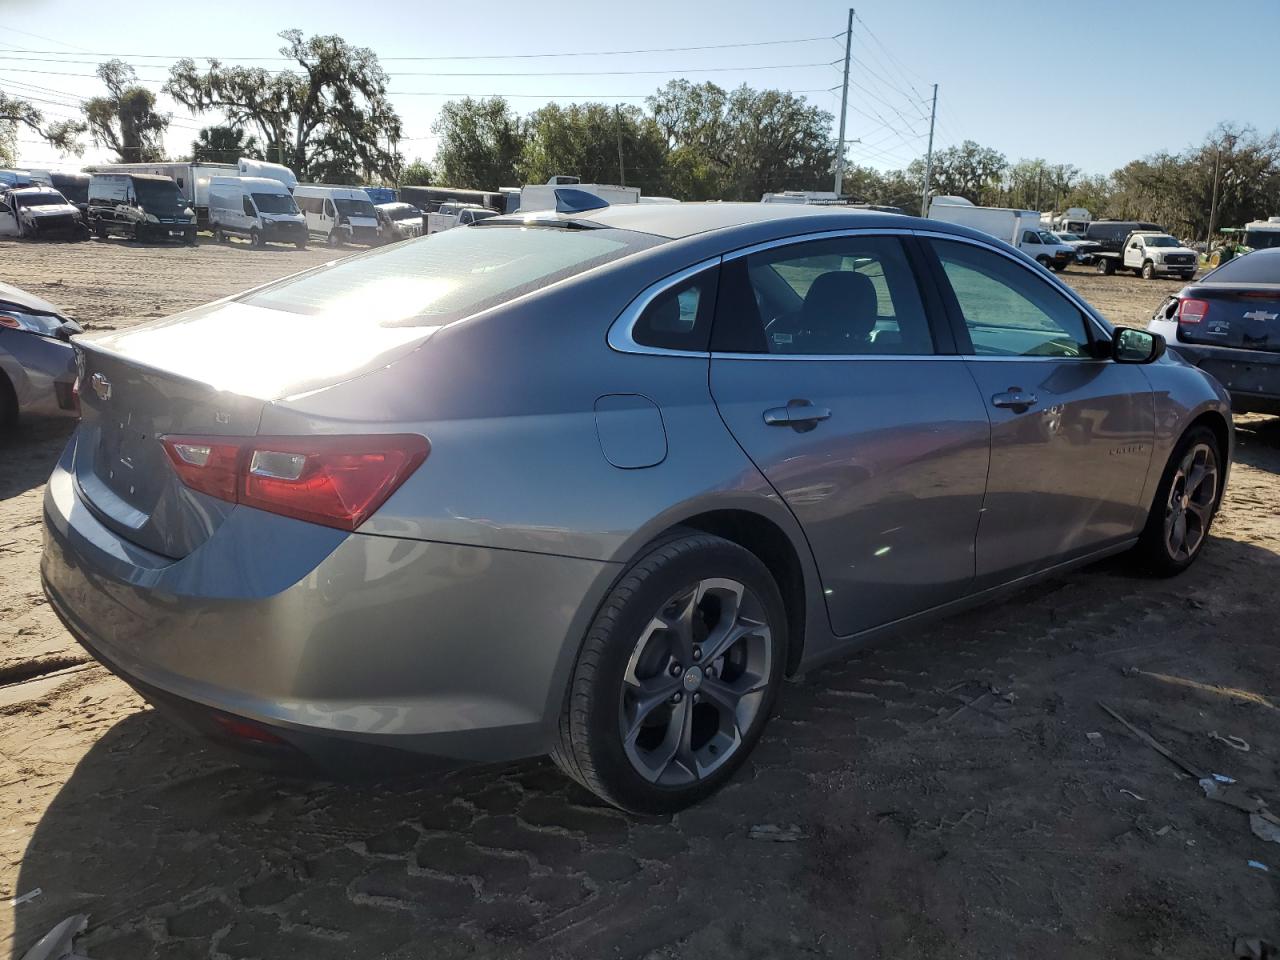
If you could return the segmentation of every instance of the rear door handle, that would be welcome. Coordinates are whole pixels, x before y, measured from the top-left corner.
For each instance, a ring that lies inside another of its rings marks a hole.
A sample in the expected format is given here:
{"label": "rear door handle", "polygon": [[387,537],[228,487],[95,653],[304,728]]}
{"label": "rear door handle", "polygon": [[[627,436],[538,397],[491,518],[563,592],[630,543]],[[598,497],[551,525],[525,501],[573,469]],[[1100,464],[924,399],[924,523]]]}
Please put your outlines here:
{"label": "rear door handle", "polygon": [[813,429],[819,422],[830,418],[832,414],[829,408],[813,406],[809,400],[798,399],[789,401],[786,406],[771,408],[764,411],[763,418],[766,425],[781,426],[790,426],[800,432],[804,432]]}
{"label": "rear door handle", "polygon": [[999,408],[1006,408],[1011,409],[1018,413],[1024,412],[1038,402],[1038,397],[1033,393],[1024,390],[1020,387],[1012,387],[1006,392],[994,394],[991,399],[992,405]]}

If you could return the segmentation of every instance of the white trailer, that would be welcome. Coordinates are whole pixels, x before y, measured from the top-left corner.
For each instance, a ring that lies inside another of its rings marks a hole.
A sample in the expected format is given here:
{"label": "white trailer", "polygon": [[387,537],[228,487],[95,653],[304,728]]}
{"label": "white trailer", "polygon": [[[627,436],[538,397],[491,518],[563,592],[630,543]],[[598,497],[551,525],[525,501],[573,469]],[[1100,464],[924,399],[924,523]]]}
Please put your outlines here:
{"label": "white trailer", "polygon": [[208,224],[208,195],[210,180],[215,177],[237,177],[241,175],[237,165],[219,163],[167,162],[151,163],[128,163],[91,165],[83,168],[86,173],[129,173],[165,176],[173,179],[183,197],[195,213],[198,227],[203,228]]}
{"label": "white trailer", "polygon": [[273,179],[282,183],[291,193],[298,183],[297,177],[291,169],[281,164],[241,157],[237,163],[240,176],[247,177]]}
{"label": "white trailer", "polygon": [[1037,211],[1010,208],[978,207],[961,197],[935,197],[929,205],[928,218],[970,227],[1010,243],[1047,268],[1060,272],[1075,260],[1075,250],[1055,237],[1041,226],[1041,214]]}
{"label": "white trailer", "polygon": [[1280,217],[1273,216],[1265,220],[1252,221],[1246,224],[1244,230],[1244,245],[1253,249],[1266,249],[1280,246]]}
{"label": "white trailer", "polygon": [[1084,208],[1069,208],[1053,219],[1053,230],[1075,234],[1083,237],[1087,231],[1089,224],[1093,221],[1090,211]]}

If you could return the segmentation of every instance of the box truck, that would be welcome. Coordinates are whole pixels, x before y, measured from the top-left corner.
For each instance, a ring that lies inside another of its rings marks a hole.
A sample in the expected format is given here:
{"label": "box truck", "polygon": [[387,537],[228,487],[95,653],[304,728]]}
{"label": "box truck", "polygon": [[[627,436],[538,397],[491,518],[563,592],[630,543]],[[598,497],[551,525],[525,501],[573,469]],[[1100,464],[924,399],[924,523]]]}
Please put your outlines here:
{"label": "box truck", "polygon": [[1060,272],[1075,260],[1075,251],[1041,226],[1041,215],[1038,211],[976,206],[964,198],[941,196],[931,200],[928,212],[928,218],[970,227],[998,238],[1018,248],[1046,268]]}

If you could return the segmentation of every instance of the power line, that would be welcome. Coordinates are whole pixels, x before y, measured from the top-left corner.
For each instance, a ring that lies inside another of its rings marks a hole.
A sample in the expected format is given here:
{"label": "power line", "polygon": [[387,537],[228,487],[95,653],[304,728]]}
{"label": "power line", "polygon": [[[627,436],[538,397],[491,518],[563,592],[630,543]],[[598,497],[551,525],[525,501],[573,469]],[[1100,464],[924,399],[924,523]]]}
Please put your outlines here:
{"label": "power line", "polygon": [[[865,22],[855,12],[855,18],[872,40],[898,68],[899,74],[907,84],[916,94],[918,99],[923,102],[925,98],[915,86],[907,75],[905,66],[884,44]],[[917,77],[924,81],[924,77],[917,73]]]}
{"label": "power line", "polygon": [[[826,35],[819,37],[674,47],[595,51],[568,51],[543,53],[412,56],[378,56],[379,62],[428,62],[500,59],[504,60],[596,56],[611,56],[749,48],[817,42],[829,39]],[[296,62],[295,58],[283,55],[238,57],[133,53],[116,53],[76,49],[97,57],[179,60],[183,59],[233,61],[275,61]],[[14,47],[15,51],[27,54],[43,54],[66,55],[64,51],[27,49]]]}
{"label": "power line", "polygon": [[[810,62],[806,63],[755,65],[724,67],[685,68],[632,70],[564,71],[407,71],[386,73],[387,77],[427,76],[432,77],[491,77],[614,76],[659,75],[681,75],[691,73],[720,73],[812,68],[830,66],[830,62]],[[97,73],[56,71],[4,66],[5,71],[16,73],[64,76],[97,77]],[[164,81],[149,78],[138,78],[139,82],[159,83]],[[143,65],[148,69],[164,69],[156,65]]]}

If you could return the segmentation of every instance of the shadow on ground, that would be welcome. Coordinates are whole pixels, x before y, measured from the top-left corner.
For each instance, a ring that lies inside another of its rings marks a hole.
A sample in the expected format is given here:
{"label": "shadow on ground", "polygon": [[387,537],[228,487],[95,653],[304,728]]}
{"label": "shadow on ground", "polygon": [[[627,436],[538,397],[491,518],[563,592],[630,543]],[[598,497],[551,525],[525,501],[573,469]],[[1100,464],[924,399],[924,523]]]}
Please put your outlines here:
{"label": "shadow on ground", "polygon": [[[150,710],[118,722],[83,758],[43,816],[25,852],[17,889],[43,888],[43,896],[17,909],[13,958],[66,914],[91,914],[84,952],[97,960],[185,957],[666,957],[974,957],[1227,956],[1234,935],[1280,935],[1278,882],[1245,865],[1268,854],[1238,811],[1205,800],[1195,783],[1100,712],[1101,697],[1190,760],[1276,793],[1280,659],[1258,618],[1274,618],[1275,554],[1220,535],[1193,572],[1173,582],[1138,579],[1116,562],[1078,573],[996,606],[918,631],[788,685],[764,741],[733,783],[716,798],[677,817],[643,820],[603,807],[542,760],[369,786],[279,780],[229,765]],[[794,843],[752,839],[752,826],[796,825]],[[1246,738],[1256,749],[1241,755],[1207,738],[1210,728]]]}

